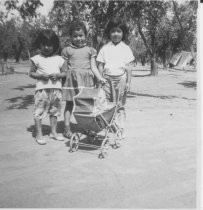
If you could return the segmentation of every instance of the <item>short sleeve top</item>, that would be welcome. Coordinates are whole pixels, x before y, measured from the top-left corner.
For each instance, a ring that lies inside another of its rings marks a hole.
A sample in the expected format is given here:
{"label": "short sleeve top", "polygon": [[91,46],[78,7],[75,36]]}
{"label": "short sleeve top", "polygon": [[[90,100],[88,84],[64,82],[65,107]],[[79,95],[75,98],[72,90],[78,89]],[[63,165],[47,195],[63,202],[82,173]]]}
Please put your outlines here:
{"label": "short sleeve top", "polygon": [[[30,58],[31,61],[33,62],[37,69],[36,72],[39,74],[48,74],[48,75],[56,73],[60,73],[65,60],[60,56],[58,55],[53,56],[49,57],[45,57],[40,54],[39,54]],[[54,81],[50,79],[47,81],[41,80],[37,80],[36,86],[36,90],[43,89],[52,88],[57,89],[62,89],[61,80],[58,80]]]}
{"label": "short sleeve top", "polygon": [[134,57],[132,51],[128,45],[121,41],[119,44],[115,45],[111,42],[108,43],[102,47],[98,55],[96,60],[99,62],[104,63],[104,68],[109,70],[108,73],[108,74],[113,75],[118,75],[123,73],[123,67],[124,69],[126,65],[134,60]]}
{"label": "short sleeve top", "polygon": [[91,68],[91,59],[92,57],[96,57],[97,53],[95,49],[91,47],[87,46],[86,46],[79,48],[76,47],[72,45],[70,45],[63,49],[61,54],[63,58],[67,60],[68,64],[70,69],[75,70],[79,69],[79,70],[83,69],[90,70]]}

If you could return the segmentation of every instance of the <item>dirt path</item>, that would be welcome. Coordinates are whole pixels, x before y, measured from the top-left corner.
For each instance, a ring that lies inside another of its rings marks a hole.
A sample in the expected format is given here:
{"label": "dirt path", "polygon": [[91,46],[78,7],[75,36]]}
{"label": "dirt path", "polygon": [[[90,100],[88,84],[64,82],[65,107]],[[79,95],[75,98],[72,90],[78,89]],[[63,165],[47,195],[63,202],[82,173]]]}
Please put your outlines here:
{"label": "dirt path", "polygon": [[[39,207],[60,208],[143,208],[171,208],[175,209],[182,208],[195,208],[196,202],[196,156],[197,134],[196,83],[196,73],[192,72],[170,71],[161,71],[158,77],[147,77],[147,71],[133,71],[131,92],[128,96],[127,106],[127,137],[121,148],[115,150],[110,148],[108,157],[101,160],[97,158],[99,151],[91,150],[80,150],[75,153],[69,153],[68,148],[64,142],[59,142],[48,139],[47,146],[39,146],[33,141],[32,132],[34,127],[32,114],[33,104],[34,81],[23,74],[17,74],[0,77],[0,134],[0,207],[19,208]],[[49,132],[49,122],[45,119],[43,128],[46,136]],[[59,120],[59,132],[62,132],[62,116]]]}

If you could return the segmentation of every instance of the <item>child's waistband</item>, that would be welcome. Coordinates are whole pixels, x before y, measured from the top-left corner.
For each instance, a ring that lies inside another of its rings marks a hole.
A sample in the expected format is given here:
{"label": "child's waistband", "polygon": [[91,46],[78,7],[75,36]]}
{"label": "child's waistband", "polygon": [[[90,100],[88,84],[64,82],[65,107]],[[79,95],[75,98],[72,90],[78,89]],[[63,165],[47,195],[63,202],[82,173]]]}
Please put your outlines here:
{"label": "child's waistband", "polygon": [[113,75],[104,73],[103,76],[111,78],[118,78],[126,76],[126,72],[123,73],[118,75]]}

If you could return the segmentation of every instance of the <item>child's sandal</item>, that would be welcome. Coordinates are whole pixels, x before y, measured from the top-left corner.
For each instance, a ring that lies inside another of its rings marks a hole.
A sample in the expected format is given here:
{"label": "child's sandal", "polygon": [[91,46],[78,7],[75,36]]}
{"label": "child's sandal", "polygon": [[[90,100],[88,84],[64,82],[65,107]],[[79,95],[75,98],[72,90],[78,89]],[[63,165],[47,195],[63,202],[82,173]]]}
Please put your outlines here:
{"label": "child's sandal", "polygon": [[46,140],[44,138],[40,138],[36,137],[35,139],[38,144],[41,145],[45,145],[46,144]]}

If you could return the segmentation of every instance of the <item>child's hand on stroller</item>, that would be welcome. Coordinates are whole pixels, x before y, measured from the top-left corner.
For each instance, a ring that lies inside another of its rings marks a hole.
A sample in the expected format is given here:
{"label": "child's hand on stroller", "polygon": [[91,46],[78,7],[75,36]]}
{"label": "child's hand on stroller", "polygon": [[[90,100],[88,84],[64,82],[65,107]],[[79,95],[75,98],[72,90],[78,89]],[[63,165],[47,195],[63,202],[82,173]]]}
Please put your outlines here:
{"label": "child's hand on stroller", "polygon": [[50,74],[49,77],[51,80],[56,81],[58,78],[58,74]]}
{"label": "child's hand on stroller", "polygon": [[126,92],[129,92],[130,90],[130,84],[128,83],[126,83],[126,89],[125,87]]}
{"label": "child's hand on stroller", "polygon": [[102,77],[101,79],[100,77],[99,83],[103,85],[108,81],[106,79]]}

